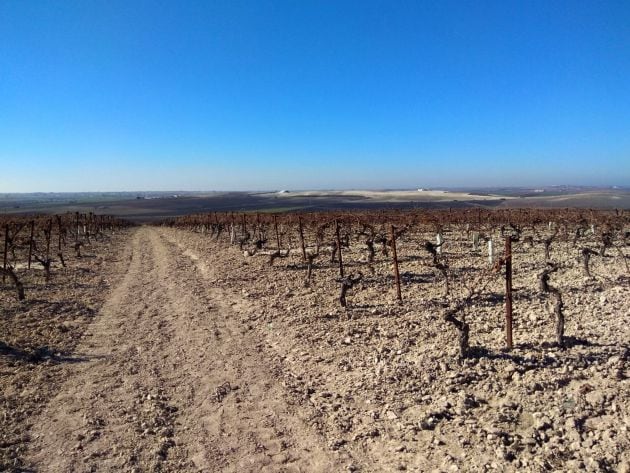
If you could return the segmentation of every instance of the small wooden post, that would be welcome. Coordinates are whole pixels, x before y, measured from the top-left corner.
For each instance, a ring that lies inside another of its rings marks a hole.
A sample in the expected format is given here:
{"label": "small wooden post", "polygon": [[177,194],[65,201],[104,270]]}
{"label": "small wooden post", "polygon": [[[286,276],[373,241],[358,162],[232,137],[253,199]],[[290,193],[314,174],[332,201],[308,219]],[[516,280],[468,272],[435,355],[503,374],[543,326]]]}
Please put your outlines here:
{"label": "small wooden post", "polygon": [[277,247],[279,251],[281,247],[281,244],[278,230],[277,215],[274,215],[274,225],[276,238],[277,242]]}
{"label": "small wooden post", "polygon": [[5,236],[4,242],[3,263],[3,283],[5,282],[6,278],[6,273],[7,263],[8,253],[9,231],[9,225],[5,224],[4,232]]}
{"label": "small wooden post", "polygon": [[62,248],[62,225],[61,216],[57,215],[58,231],[58,252],[61,252]]}
{"label": "small wooden post", "polygon": [[337,221],[335,222],[336,230],[336,237],[338,253],[340,278],[344,278],[344,270],[342,256],[341,242],[340,237],[339,222]]}
{"label": "small wooden post", "polygon": [[302,217],[300,215],[299,219],[298,217],[300,241],[303,259],[305,262],[307,259],[304,239],[303,228]]}
{"label": "small wooden post", "polygon": [[29,243],[28,264],[28,269],[31,269],[32,255],[33,246],[34,230],[34,221],[30,221],[30,234]]}
{"label": "small wooden post", "polygon": [[396,243],[395,228],[392,224],[391,227],[391,231],[392,249],[394,268],[394,273],[396,285],[397,293],[397,297],[398,301],[402,302],[402,298],[401,289],[399,269],[397,255]]}
{"label": "small wooden post", "polygon": [[511,236],[507,236],[505,240],[505,255],[506,277],[506,333],[507,349],[513,349],[512,328],[512,269]]}
{"label": "small wooden post", "polygon": [[[46,235],[46,260],[50,260],[50,244],[51,240],[52,224],[52,219],[48,219],[48,225]],[[78,211],[77,214],[78,216]]]}

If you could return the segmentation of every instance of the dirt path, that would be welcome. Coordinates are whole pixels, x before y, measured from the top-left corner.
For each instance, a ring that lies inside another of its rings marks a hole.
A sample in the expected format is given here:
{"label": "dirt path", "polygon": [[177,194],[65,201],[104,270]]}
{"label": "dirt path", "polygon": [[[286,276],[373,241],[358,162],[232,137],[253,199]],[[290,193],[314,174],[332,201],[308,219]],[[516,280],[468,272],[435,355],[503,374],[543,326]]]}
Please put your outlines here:
{"label": "dirt path", "polygon": [[280,359],[238,321],[231,307],[239,304],[240,297],[209,285],[216,268],[209,268],[190,250],[169,241],[159,229],[142,227],[133,235],[129,268],[121,283],[114,291],[78,348],[78,353],[89,361],[74,365],[61,391],[49,404],[35,422],[27,464],[36,472],[96,471],[336,471],[340,469],[314,432],[300,420],[304,415],[285,402]]}

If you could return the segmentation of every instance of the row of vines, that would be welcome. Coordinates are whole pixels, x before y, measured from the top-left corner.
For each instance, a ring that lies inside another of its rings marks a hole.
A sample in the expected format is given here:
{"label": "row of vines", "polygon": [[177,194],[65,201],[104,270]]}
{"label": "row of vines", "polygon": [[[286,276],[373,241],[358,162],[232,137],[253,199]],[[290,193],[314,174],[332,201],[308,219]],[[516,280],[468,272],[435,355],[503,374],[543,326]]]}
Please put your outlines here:
{"label": "row of vines", "polygon": [[55,215],[17,216],[0,216],[0,230],[2,234],[2,265],[0,269],[3,284],[9,282],[14,286],[18,299],[22,301],[26,297],[24,285],[20,276],[36,269],[43,270],[45,283],[50,282],[53,266],[65,267],[68,256],[82,258],[81,249],[95,241],[107,238],[108,234],[131,225],[128,221],[105,215],[83,214],[78,212]]}
{"label": "row of vines", "polygon": [[[465,316],[478,300],[498,294],[504,306],[505,341],[507,348],[512,348],[513,284],[521,282],[537,286],[530,289],[539,296],[549,300],[555,320],[555,341],[560,347],[566,344],[563,293],[553,280],[564,271],[578,269],[586,282],[598,279],[614,285],[627,285],[629,280],[628,253],[630,220],[628,212],[573,209],[526,209],[492,210],[472,209],[347,212],[297,213],[276,215],[261,213],[214,213],[190,215],[166,221],[162,225],[197,232],[225,245],[238,246],[245,258],[259,256],[266,257],[270,266],[303,270],[303,285],[310,286],[318,269],[335,267],[339,305],[349,307],[348,296],[356,286],[387,281],[399,302],[405,299],[404,287],[413,284],[419,275],[404,270],[409,263],[419,261],[433,273],[433,283],[441,285],[443,293],[442,319],[457,330],[461,357],[470,356],[470,326]],[[528,258],[527,271],[536,275],[519,281],[525,274],[513,274],[513,258]],[[594,274],[592,267],[596,262],[600,269],[616,265],[624,275],[621,279],[609,280],[605,268]],[[379,274],[385,261],[388,274]]]}

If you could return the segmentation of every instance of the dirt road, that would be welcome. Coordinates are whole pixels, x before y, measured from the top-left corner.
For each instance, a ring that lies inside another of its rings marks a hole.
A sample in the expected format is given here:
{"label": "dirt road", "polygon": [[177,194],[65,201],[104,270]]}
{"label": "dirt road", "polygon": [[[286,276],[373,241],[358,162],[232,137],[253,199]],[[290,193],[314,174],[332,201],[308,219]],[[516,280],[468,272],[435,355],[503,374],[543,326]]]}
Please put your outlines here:
{"label": "dirt road", "polygon": [[240,296],[212,286],[210,282],[221,269],[208,267],[190,250],[170,241],[166,233],[157,228],[143,227],[136,231],[127,250],[129,265],[125,276],[110,296],[79,346],[77,354],[87,361],[70,365],[66,382],[34,423],[27,464],[36,472],[100,471],[337,471],[341,469],[315,432],[304,423],[300,408],[286,404],[281,381],[281,359],[239,321],[234,312],[241,303]]}

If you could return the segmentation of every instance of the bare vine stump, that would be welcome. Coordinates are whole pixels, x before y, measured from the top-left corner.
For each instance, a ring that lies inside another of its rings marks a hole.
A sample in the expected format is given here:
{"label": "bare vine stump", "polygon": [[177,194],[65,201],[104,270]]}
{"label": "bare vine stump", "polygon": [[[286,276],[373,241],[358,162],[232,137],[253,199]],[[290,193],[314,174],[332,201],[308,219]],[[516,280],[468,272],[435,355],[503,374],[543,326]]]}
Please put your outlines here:
{"label": "bare vine stump", "polygon": [[553,234],[547,238],[543,240],[544,247],[545,253],[545,259],[547,262],[550,258],[550,248],[558,233],[558,228],[556,228]]}
{"label": "bare vine stump", "polygon": [[50,269],[52,261],[49,257],[41,258],[37,256],[35,256],[36,261],[38,261],[42,266],[44,270],[45,277],[45,281],[48,282],[50,281]]}
{"label": "bare vine stump", "polygon": [[0,268],[4,278],[7,274],[13,282],[15,286],[17,292],[18,298],[21,301],[25,299],[25,293],[23,284],[18,278],[14,271],[13,266],[9,265],[5,268]]}
{"label": "bare vine stump", "polygon": [[32,257],[33,248],[34,242],[34,221],[30,221],[30,235],[29,240],[28,261],[28,269],[31,269]]}
{"label": "bare vine stump", "polygon": [[354,285],[361,281],[363,276],[360,272],[357,276],[350,275],[346,277],[338,279],[341,285],[339,301],[341,306],[345,308],[347,305],[346,295],[348,290],[353,288]]}
{"label": "bare vine stump", "polygon": [[[342,251],[340,235],[340,231],[338,222],[337,221],[335,225],[336,229],[336,244],[338,253],[339,265],[339,269],[340,277],[343,278],[344,276],[344,269],[342,255]],[[335,251],[333,251],[333,256],[335,253]]]}
{"label": "bare vine stump", "polygon": [[304,283],[305,287],[311,286],[310,285],[312,280],[312,276],[314,267],[314,261],[319,255],[319,253],[316,253],[312,254],[308,254],[306,258],[307,258],[307,272],[306,277]]}
{"label": "bare vine stump", "polygon": [[601,236],[602,245],[600,253],[601,256],[604,257],[606,256],[606,251],[613,246],[613,237],[611,233],[609,232],[604,232]]}
{"label": "bare vine stump", "polygon": [[374,242],[372,238],[368,238],[366,241],[366,245],[368,250],[368,256],[367,261],[370,265],[374,262],[375,252],[374,246]]}
{"label": "bare vine stump", "polygon": [[432,262],[434,267],[443,275],[445,284],[445,296],[448,296],[450,293],[450,284],[448,274],[448,265],[440,260],[437,250],[437,245],[436,245],[429,241],[425,241],[424,245],[424,249],[429,252],[432,256]]}
{"label": "bare vine stump", "polygon": [[590,271],[590,266],[589,266],[591,255],[598,255],[597,252],[589,248],[581,248],[581,258],[583,266],[583,270],[586,277],[592,278]]}
{"label": "bare vine stump", "polygon": [[398,302],[402,302],[401,286],[399,269],[398,262],[396,244],[396,233],[395,228],[392,224],[391,228],[392,250],[393,255],[394,275],[396,284],[397,298]]}
{"label": "bare vine stump", "polygon": [[444,316],[444,320],[452,324],[458,331],[458,341],[461,358],[467,358],[469,351],[469,340],[470,326],[465,322],[455,317],[455,314],[463,308],[466,302],[463,303],[448,311]]}
{"label": "bare vine stump", "polygon": [[541,292],[552,294],[555,300],[554,305],[554,312],[556,319],[556,341],[559,346],[564,346],[564,335],[565,321],[563,311],[563,302],[560,290],[550,285],[549,282],[550,275],[558,270],[558,266],[554,263],[548,263],[548,267],[540,274],[539,278],[540,288]]}
{"label": "bare vine stump", "polygon": [[307,260],[307,256],[305,248],[304,238],[303,229],[302,219],[300,216],[298,221],[299,225],[299,230],[300,242],[303,260],[305,261]]}

